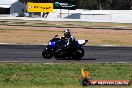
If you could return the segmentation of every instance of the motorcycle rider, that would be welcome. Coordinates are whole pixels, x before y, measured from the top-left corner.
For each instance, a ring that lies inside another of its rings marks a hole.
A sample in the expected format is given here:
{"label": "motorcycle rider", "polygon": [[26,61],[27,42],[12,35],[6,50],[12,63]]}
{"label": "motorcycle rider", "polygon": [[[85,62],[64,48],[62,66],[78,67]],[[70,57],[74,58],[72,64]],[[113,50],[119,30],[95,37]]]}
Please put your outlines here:
{"label": "motorcycle rider", "polygon": [[76,40],[75,39],[71,34],[69,29],[65,29],[64,33],[64,37],[66,44],[64,45],[65,49],[73,49],[73,46],[76,46],[74,45]]}

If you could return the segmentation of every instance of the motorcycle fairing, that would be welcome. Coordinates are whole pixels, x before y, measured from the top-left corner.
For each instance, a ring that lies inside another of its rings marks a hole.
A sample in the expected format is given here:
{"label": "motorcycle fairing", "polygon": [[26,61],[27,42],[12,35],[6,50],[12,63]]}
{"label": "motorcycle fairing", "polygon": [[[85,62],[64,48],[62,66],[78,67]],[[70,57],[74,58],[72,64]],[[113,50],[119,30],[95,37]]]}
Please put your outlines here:
{"label": "motorcycle fairing", "polygon": [[80,45],[84,45],[86,42],[86,40],[78,40],[78,42]]}
{"label": "motorcycle fairing", "polygon": [[48,46],[49,44],[49,47],[54,47],[55,46],[55,42],[49,42]]}

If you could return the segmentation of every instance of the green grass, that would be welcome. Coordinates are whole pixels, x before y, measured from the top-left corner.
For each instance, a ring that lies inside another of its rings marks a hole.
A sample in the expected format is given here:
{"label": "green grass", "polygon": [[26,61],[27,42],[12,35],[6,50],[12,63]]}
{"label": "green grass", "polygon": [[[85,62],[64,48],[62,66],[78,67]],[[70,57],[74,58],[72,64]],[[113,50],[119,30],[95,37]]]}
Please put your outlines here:
{"label": "green grass", "polygon": [[[89,78],[93,80],[100,79],[119,79],[117,80],[123,79],[132,80],[132,64],[82,64],[84,65],[80,64],[0,64],[0,88],[82,88],[80,87],[84,88],[79,84],[79,79],[81,76],[81,67],[84,66],[89,72]],[[87,88],[132,88],[131,84],[130,86],[90,86]]]}

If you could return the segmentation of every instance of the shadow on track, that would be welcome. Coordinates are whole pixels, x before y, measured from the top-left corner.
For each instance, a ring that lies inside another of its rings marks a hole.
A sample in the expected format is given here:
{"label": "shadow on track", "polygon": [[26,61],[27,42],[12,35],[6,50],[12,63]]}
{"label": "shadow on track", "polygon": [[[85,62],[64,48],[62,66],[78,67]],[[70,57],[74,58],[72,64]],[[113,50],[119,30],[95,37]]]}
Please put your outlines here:
{"label": "shadow on track", "polygon": [[93,58],[85,59],[86,58],[80,59],[73,59],[61,58],[55,58],[53,59],[60,60],[73,60],[77,61],[81,60],[85,61],[86,60],[97,60]]}
{"label": "shadow on track", "polygon": [[88,58],[90,59],[79,59],[82,60],[97,60],[93,58]]}

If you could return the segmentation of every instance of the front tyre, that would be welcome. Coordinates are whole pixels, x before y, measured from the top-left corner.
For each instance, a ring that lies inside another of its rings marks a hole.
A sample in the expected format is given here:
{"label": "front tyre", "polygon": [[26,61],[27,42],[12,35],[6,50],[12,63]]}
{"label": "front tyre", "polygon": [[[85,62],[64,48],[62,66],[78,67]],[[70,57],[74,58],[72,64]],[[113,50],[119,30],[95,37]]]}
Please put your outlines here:
{"label": "front tyre", "polygon": [[53,51],[46,49],[48,50],[43,50],[42,53],[43,58],[48,59],[52,58],[53,56]]}

